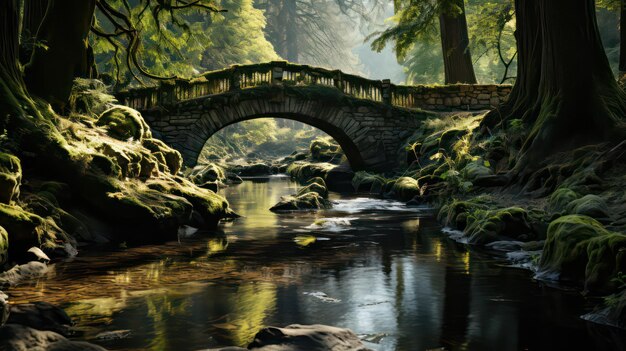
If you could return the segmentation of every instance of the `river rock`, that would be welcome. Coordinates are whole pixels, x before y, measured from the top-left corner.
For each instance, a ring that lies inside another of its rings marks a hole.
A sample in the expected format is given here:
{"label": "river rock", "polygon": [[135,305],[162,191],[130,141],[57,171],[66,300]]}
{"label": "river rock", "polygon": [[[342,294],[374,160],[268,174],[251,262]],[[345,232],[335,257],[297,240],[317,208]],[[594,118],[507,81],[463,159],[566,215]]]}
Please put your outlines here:
{"label": "river rock", "polygon": [[285,211],[310,210],[327,209],[331,207],[330,202],[318,194],[313,192],[309,192],[298,196],[283,196],[277,204],[270,208],[270,211],[276,212]]}
{"label": "river rock", "polygon": [[244,350],[269,351],[372,351],[366,347],[352,330],[330,326],[322,325],[302,325],[294,324],[284,328],[272,327],[267,327],[258,332],[255,337],[253,342],[248,345],[247,349],[236,347],[230,347],[208,350],[206,351],[240,351]]}
{"label": "river rock", "polygon": [[352,180],[355,174],[348,165],[343,164],[333,168],[327,172],[326,177],[326,184],[329,190],[342,193],[347,193],[354,192],[354,189],[352,185]]}
{"label": "river rock", "polygon": [[9,270],[5,272],[0,273],[0,285],[7,285],[11,286],[16,285],[20,282],[26,280],[38,278],[42,276],[48,272],[48,268],[45,263],[34,261],[32,261],[25,264],[15,266]]}
{"label": "river rock", "polygon": [[85,342],[70,341],[60,334],[50,331],[41,331],[25,326],[14,324],[6,324],[0,328],[0,350],[15,351],[107,351],[103,347]]}
{"label": "river rock", "polygon": [[300,325],[294,324],[284,328],[272,327],[268,327],[263,329],[257,333],[254,340],[248,347],[250,349],[269,351],[294,351],[298,350],[319,351],[364,351],[368,350],[357,336],[351,330],[347,329],[323,325]]}
{"label": "river rock", "polygon": [[239,175],[244,177],[269,175],[271,173],[270,170],[270,166],[266,164],[262,163],[258,163],[249,165],[242,166],[239,170]]}
{"label": "river rock", "polygon": [[10,313],[10,309],[9,305],[8,296],[1,291],[0,292],[0,328],[6,322],[8,318]]}
{"label": "river rock", "polygon": [[33,303],[19,304],[11,306],[10,313],[7,323],[12,324],[17,324],[40,330],[51,331],[66,336],[70,335],[70,328],[72,324],[71,319],[64,310],[46,302],[35,302]]}

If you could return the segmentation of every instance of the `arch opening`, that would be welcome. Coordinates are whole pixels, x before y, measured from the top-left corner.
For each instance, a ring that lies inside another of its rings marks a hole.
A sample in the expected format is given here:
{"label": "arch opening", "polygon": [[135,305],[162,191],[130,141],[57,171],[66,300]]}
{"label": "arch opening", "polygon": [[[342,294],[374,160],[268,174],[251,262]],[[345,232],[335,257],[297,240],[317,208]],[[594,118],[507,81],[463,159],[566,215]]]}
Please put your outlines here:
{"label": "arch opening", "polygon": [[312,121],[309,117],[293,114],[273,114],[269,115],[254,115],[225,124],[215,131],[204,136],[206,140],[197,158],[196,163],[201,164],[221,161],[229,163],[249,163],[257,161],[268,162],[277,161],[290,156],[313,162],[330,163],[336,165],[344,165],[354,170],[360,170],[363,166],[363,161],[358,148],[343,130],[323,121]]}

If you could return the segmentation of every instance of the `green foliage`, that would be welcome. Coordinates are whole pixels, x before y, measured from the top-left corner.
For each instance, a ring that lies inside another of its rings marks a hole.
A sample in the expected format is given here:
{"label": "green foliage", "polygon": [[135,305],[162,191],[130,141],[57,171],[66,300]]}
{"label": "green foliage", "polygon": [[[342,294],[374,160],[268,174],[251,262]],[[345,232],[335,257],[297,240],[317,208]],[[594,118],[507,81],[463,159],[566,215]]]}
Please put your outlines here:
{"label": "green foliage", "polygon": [[[388,20],[393,24],[383,31],[372,33],[369,38],[375,38],[371,45],[373,50],[380,51],[392,41],[399,61],[405,68],[408,83],[422,84],[427,83],[443,83],[444,79],[443,53],[441,49],[439,27],[439,17],[441,13],[460,15],[461,10],[453,1],[401,0],[396,2],[396,14]],[[475,59],[474,68],[478,82],[500,82],[514,74],[516,65],[515,59],[516,49],[515,39],[513,34],[515,23],[513,17],[513,8],[511,0],[469,0],[466,6],[466,14],[470,39],[470,49],[474,54]],[[508,73],[504,73],[508,65]]]}
{"label": "green foliage", "polygon": [[[160,76],[172,76],[189,78],[203,71],[226,67],[233,64],[244,64],[278,59],[271,44],[264,38],[263,31],[266,24],[263,14],[252,6],[252,0],[213,0],[214,7],[226,9],[228,12],[215,13],[206,9],[191,7],[174,11],[161,11],[157,16],[149,15],[150,11],[144,11],[143,7],[137,6],[126,9],[122,1],[112,1],[116,9],[127,16],[139,31],[139,37],[137,42],[141,64],[152,74]],[[125,48],[129,44],[128,39],[119,36],[114,43],[108,38],[92,35],[91,40],[97,64],[100,70],[120,80],[120,85],[125,86],[131,83],[137,71],[130,66],[121,64]],[[106,31],[113,30],[103,13],[97,11],[96,26]]]}
{"label": "green foliage", "polygon": [[108,87],[102,82],[94,79],[76,78],[72,87],[69,103],[70,111],[77,113],[81,113],[89,115],[98,115],[111,107],[111,105],[117,102],[114,96],[110,95],[108,91]]}

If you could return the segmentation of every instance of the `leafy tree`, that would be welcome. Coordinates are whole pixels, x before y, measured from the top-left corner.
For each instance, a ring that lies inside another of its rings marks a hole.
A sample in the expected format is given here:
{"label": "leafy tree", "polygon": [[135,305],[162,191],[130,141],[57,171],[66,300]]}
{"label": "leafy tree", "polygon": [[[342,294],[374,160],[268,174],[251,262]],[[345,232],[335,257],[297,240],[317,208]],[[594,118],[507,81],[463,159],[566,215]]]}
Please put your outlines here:
{"label": "leafy tree", "polygon": [[[213,5],[228,11],[216,13],[195,8],[181,9],[173,14],[166,14],[160,17],[147,16],[141,7],[132,7],[129,13],[141,31],[139,40],[141,47],[139,54],[144,65],[150,68],[151,73],[162,76],[192,77],[202,71],[223,68],[231,65],[273,60],[278,58],[271,45],[262,35],[266,23],[262,12],[252,7],[252,0],[215,0]],[[125,85],[131,82],[134,76],[135,67],[119,64],[125,53],[121,48],[127,46],[128,38],[124,37],[117,41],[113,41],[96,33],[92,37],[96,54],[96,61],[103,71],[110,72]],[[106,25],[106,16],[99,10],[96,14],[97,26],[101,21]]]}
{"label": "leafy tree", "polygon": [[378,36],[372,43],[372,49],[380,51],[391,41],[395,41],[394,48],[400,60],[404,60],[414,47],[415,41],[431,41],[438,33],[441,42],[445,79],[445,83],[476,83],[476,79],[469,49],[469,39],[464,0],[431,1],[427,0],[394,0],[396,14],[393,18],[395,25],[381,32],[376,32],[371,36]]}

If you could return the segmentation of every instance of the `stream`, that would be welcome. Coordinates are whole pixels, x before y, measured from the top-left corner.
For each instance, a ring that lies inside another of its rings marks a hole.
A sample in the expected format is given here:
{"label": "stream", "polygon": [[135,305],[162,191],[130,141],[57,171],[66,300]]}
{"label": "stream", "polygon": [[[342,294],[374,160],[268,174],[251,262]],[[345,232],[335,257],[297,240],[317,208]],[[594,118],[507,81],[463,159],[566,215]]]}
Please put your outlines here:
{"label": "stream", "polygon": [[50,274],[35,282],[14,287],[8,291],[13,302],[45,301],[62,306],[76,322],[76,338],[96,343],[112,350],[195,350],[231,345],[245,346],[261,328],[268,325],[321,324],[350,328],[373,350],[426,350],[442,348],[449,350],[616,350],[617,332],[579,319],[599,301],[585,300],[579,292],[557,289],[533,280],[531,271],[509,267],[505,260],[458,243],[443,234],[431,211],[425,208],[407,208],[403,203],[360,196],[331,194],[334,209],[324,211],[275,214],[268,210],[281,196],[297,192],[298,185],[285,176],[252,179],[220,191],[243,218],[222,224],[217,235],[182,236],[177,242],[131,248],[106,248],[82,251],[77,258],[52,265]]}

